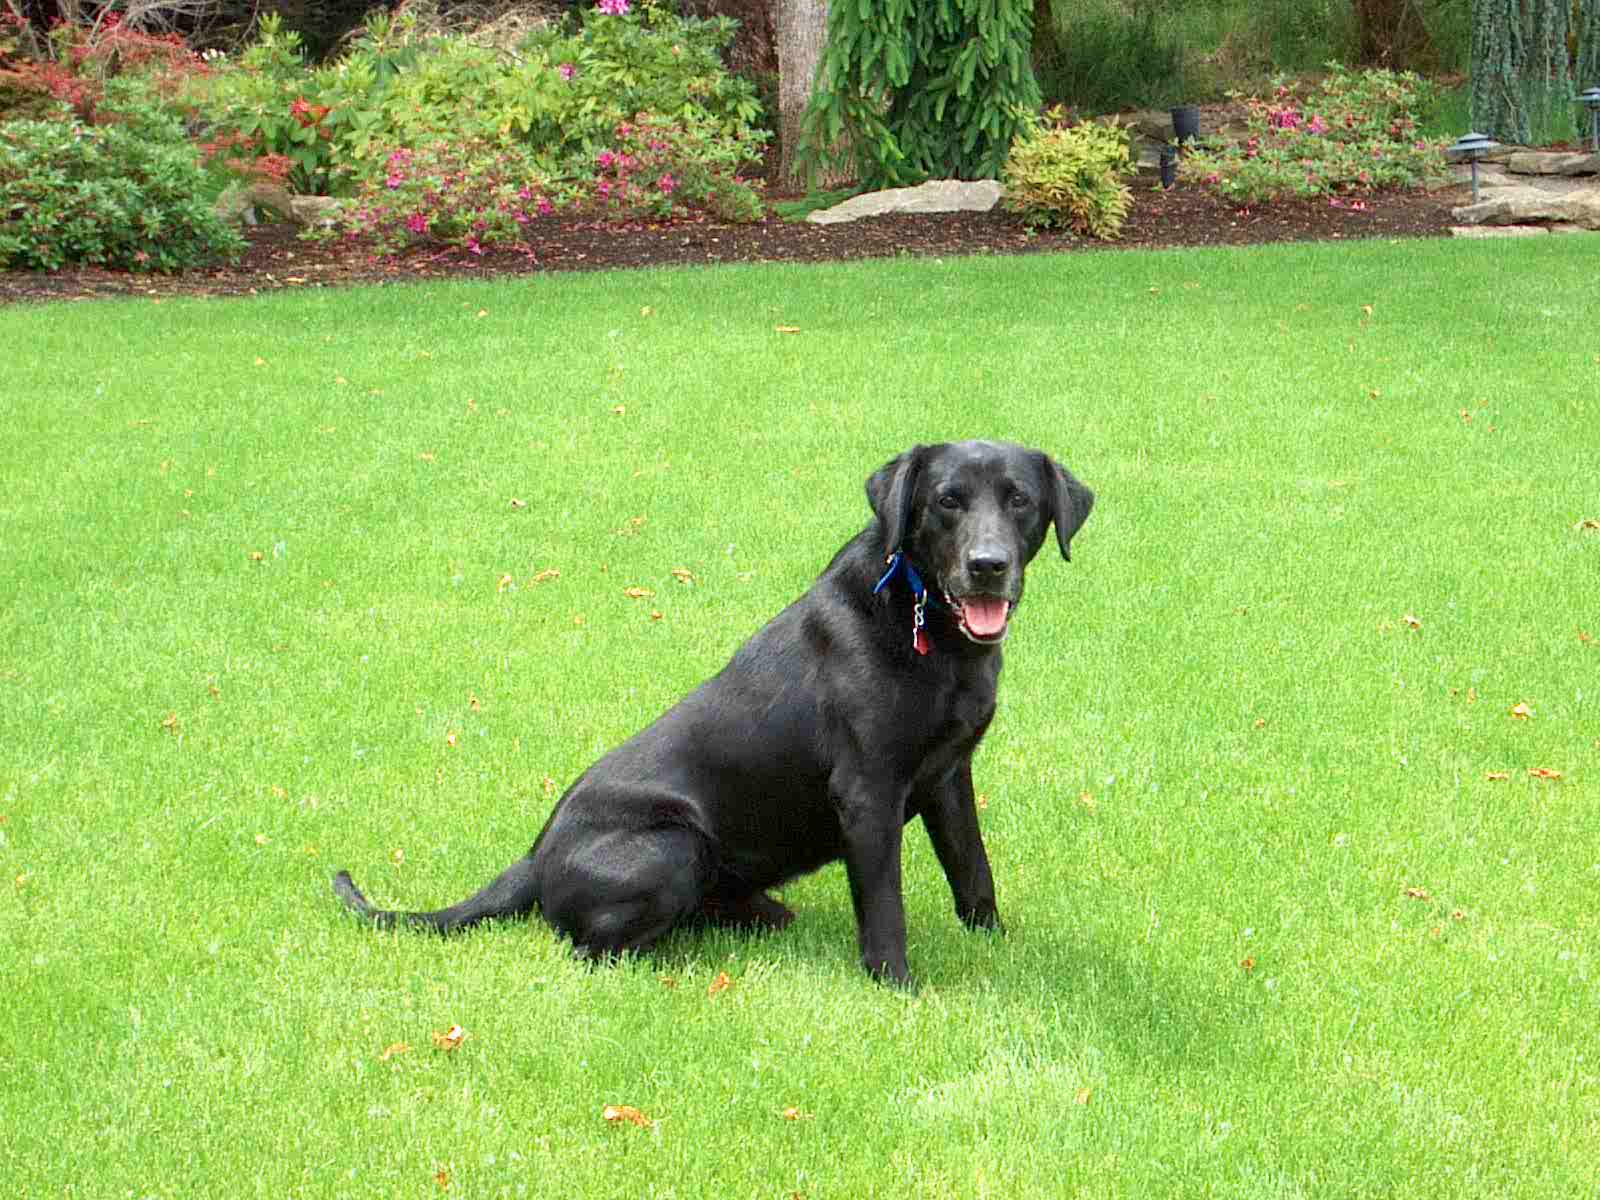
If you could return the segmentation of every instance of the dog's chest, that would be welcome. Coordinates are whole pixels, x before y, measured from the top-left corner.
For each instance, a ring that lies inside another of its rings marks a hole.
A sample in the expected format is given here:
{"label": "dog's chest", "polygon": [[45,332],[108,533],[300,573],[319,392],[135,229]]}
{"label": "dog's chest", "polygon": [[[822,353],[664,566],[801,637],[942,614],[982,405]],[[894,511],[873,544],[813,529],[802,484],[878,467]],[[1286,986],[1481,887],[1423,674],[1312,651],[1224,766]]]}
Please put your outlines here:
{"label": "dog's chest", "polygon": [[910,740],[916,747],[914,774],[918,781],[943,776],[953,766],[969,757],[989,726],[995,712],[995,694],[992,684],[941,689],[924,697],[923,711],[905,722],[903,729],[914,735]]}

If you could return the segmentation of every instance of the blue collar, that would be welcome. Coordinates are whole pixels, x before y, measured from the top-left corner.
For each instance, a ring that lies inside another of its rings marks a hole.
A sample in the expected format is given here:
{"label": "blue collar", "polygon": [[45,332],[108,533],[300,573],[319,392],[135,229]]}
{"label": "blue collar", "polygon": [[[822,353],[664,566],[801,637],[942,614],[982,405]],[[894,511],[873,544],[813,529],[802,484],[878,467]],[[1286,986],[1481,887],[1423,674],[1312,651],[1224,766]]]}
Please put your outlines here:
{"label": "blue collar", "polygon": [[926,601],[927,589],[919,573],[904,552],[898,551],[889,557],[887,569],[875,586],[872,594],[876,595],[883,591],[896,574],[904,573],[912,593],[920,605]]}
{"label": "blue collar", "polygon": [[927,633],[925,612],[929,598],[926,586],[915,567],[902,551],[897,551],[887,559],[887,569],[873,589],[873,595],[877,595],[885,589],[896,574],[904,574],[914,599],[912,638],[912,647],[916,654],[925,656],[930,652],[931,643]]}

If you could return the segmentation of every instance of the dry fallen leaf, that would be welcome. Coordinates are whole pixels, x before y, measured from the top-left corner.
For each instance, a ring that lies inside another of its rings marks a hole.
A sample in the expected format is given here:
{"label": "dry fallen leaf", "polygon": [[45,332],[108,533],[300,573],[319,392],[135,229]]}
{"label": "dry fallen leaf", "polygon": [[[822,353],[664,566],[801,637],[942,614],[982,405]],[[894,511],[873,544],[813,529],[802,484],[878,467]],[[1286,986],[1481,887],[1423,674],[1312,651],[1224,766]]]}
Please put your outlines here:
{"label": "dry fallen leaf", "polygon": [[1593,636],[1587,631],[1580,628],[1576,633],[1581,643],[1588,644],[1593,643]]}
{"label": "dry fallen leaf", "polygon": [[559,569],[551,568],[546,568],[536,573],[529,581],[530,586],[540,584],[554,580],[560,577],[560,573]]}
{"label": "dry fallen leaf", "polygon": [[1431,894],[1421,887],[1412,886],[1408,887],[1404,890],[1404,895],[1409,898],[1421,901],[1428,901],[1432,899]]}
{"label": "dry fallen leaf", "polygon": [[458,745],[458,734],[454,731],[448,731],[446,737],[447,746],[454,747]]}
{"label": "dry fallen leaf", "polygon": [[451,1180],[451,1176],[447,1169],[441,1167],[435,1172],[434,1179],[440,1190],[448,1190]]}
{"label": "dry fallen leaf", "polygon": [[257,833],[254,839],[256,846],[266,846],[271,840],[269,836],[263,833]]}
{"label": "dry fallen leaf", "polygon": [[680,582],[686,584],[692,584],[694,581],[693,573],[686,568],[679,567],[672,570],[670,574]]}
{"label": "dry fallen leaf", "polygon": [[1577,523],[1574,528],[1579,531],[1600,531],[1600,519],[1590,518],[1585,518]]}
{"label": "dry fallen leaf", "polygon": [[1408,613],[1402,616],[1402,622],[1411,629],[1420,631],[1422,627],[1420,619],[1412,614]]}
{"label": "dry fallen leaf", "polygon": [[175,711],[168,714],[161,723],[162,728],[176,737],[181,732],[179,721]]}
{"label": "dry fallen leaf", "polygon": [[991,801],[989,795],[982,793],[978,793],[975,798],[975,802],[976,808],[980,811],[986,811],[990,806]]}
{"label": "dry fallen leaf", "polygon": [[611,410],[614,415],[621,416],[625,415],[626,410],[624,405],[618,404]]}
{"label": "dry fallen leaf", "polygon": [[252,562],[263,562],[265,559],[265,553],[259,550],[254,550],[249,553],[249,557]]}
{"label": "dry fallen leaf", "polygon": [[514,497],[510,499],[510,507],[515,510],[523,509],[527,507],[527,502],[519,498]]}
{"label": "dry fallen leaf", "polygon": [[439,1049],[446,1052],[451,1052],[458,1048],[467,1035],[459,1024],[451,1026],[447,1031],[432,1033],[433,1044]]}
{"label": "dry fallen leaf", "polygon": [[787,334],[793,334],[801,332],[800,327],[792,326],[782,325],[774,327],[776,332]]}
{"label": "dry fallen leaf", "polygon": [[410,1052],[411,1046],[407,1043],[402,1041],[393,1043],[386,1047],[379,1056],[379,1062],[387,1062],[400,1055]]}
{"label": "dry fallen leaf", "polygon": [[1533,709],[1525,702],[1520,702],[1509,710],[1510,715],[1519,720],[1529,720],[1533,714]]}
{"label": "dry fallen leaf", "polygon": [[1486,781],[1496,782],[1509,780],[1510,776],[1508,771],[1488,771],[1485,775]]}
{"label": "dry fallen leaf", "polygon": [[1253,971],[1256,964],[1254,958],[1248,956],[1240,961],[1240,966],[1247,972]]}
{"label": "dry fallen leaf", "polygon": [[650,619],[653,621],[659,621],[663,619],[664,614],[658,610],[652,610],[650,614]]}
{"label": "dry fallen leaf", "polygon": [[497,583],[497,593],[503,593],[514,586],[514,578],[508,573],[501,575]]}
{"label": "dry fallen leaf", "polygon": [[631,599],[639,599],[650,598],[655,595],[654,591],[649,589],[637,586],[631,586],[624,589],[624,595]]}
{"label": "dry fallen leaf", "polygon": [[1554,781],[1558,781],[1564,779],[1564,773],[1558,770],[1554,770],[1546,768],[1530,768],[1528,771],[1529,776],[1534,778]]}
{"label": "dry fallen leaf", "polygon": [[1264,728],[1267,723],[1265,719],[1259,718],[1253,722],[1253,728],[1258,730]]}
{"label": "dry fallen leaf", "polygon": [[477,713],[481,712],[482,708],[481,702],[474,693],[469,693],[469,707],[473,713]]}
{"label": "dry fallen leaf", "polygon": [[645,1128],[649,1128],[651,1124],[651,1119],[638,1109],[628,1105],[606,1105],[602,1111],[602,1118],[606,1121],[613,1124],[630,1123]]}
{"label": "dry fallen leaf", "polygon": [[732,987],[733,981],[726,971],[719,973],[708,987],[707,992],[708,998],[714,998]]}
{"label": "dry fallen leaf", "polygon": [[542,781],[542,791],[546,797],[554,796],[557,786],[556,781],[548,775],[544,775]]}
{"label": "dry fallen leaf", "polygon": [[395,848],[391,854],[391,862],[396,866],[404,865],[405,855],[403,848]]}
{"label": "dry fallen leaf", "polygon": [[781,1115],[784,1120],[791,1121],[810,1120],[814,1119],[813,1115],[805,1112],[794,1106],[789,1106],[784,1109]]}
{"label": "dry fallen leaf", "polygon": [[1088,1087],[1081,1087],[1076,1090],[1074,1100],[1077,1105],[1089,1105],[1092,1095],[1092,1089]]}

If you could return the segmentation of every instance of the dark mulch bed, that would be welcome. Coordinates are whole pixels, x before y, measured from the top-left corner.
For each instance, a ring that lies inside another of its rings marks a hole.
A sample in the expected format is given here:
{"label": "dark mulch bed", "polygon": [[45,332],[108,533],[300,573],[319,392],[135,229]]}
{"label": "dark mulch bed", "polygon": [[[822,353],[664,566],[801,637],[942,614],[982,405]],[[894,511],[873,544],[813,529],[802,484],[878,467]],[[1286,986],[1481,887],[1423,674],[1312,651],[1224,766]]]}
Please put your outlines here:
{"label": "dark mulch bed", "polygon": [[1017,219],[1002,212],[879,217],[830,226],[785,221],[773,216],[751,226],[688,222],[659,226],[617,227],[560,219],[544,221],[527,250],[482,254],[419,248],[384,259],[346,243],[312,243],[299,240],[292,226],[268,225],[249,230],[249,250],[237,264],[173,276],[140,275],[88,268],[53,273],[0,272],[0,303],[88,299],[111,296],[252,295],[277,289],[657,266],[729,263],[842,261],[902,255],[941,257],[1264,244],[1278,242],[1448,236],[1451,206],[1463,203],[1461,188],[1432,192],[1381,193],[1365,197],[1364,208],[1334,207],[1326,201],[1285,201],[1242,210],[1198,188],[1154,189],[1140,182],[1121,240],[1106,243],[1056,232],[1030,233]]}

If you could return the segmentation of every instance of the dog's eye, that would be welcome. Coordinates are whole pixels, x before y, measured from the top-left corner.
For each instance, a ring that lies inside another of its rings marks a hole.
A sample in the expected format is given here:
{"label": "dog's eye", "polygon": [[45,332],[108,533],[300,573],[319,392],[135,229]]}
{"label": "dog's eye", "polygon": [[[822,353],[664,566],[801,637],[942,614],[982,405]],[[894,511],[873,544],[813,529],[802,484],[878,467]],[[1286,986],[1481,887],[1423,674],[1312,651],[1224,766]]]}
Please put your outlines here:
{"label": "dog's eye", "polygon": [[1032,499],[1028,494],[1018,491],[1011,494],[1009,501],[1011,507],[1017,509],[1024,509],[1028,507],[1032,504]]}
{"label": "dog's eye", "polygon": [[951,511],[958,510],[961,506],[961,502],[959,497],[952,493],[947,493],[939,498],[938,503],[943,508]]}

